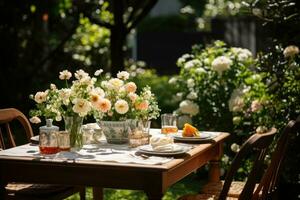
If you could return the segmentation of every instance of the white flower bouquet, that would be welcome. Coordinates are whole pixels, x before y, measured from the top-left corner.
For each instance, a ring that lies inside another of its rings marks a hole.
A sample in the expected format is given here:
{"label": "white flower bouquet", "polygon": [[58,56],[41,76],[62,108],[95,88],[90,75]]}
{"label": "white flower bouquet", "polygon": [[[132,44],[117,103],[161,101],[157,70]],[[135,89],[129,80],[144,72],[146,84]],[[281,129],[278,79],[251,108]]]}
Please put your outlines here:
{"label": "white flower bouquet", "polygon": [[117,78],[112,78],[110,77],[106,78],[100,82],[101,87],[106,95],[100,100],[99,107],[99,111],[96,117],[103,120],[110,121],[123,121],[129,119],[136,119],[147,120],[156,119],[159,115],[159,110],[156,99],[154,95],[151,91],[151,88],[149,87],[142,88],[141,92],[138,94],[138,89],[135,83],[129,80],[129,73],[125,71],[117,73]]}
{"label": "white flower bouquet", "polygon": [[[129,80],[129,73],[125,71],[119,72],[116,79],[108,76],[104,77],[99,77],[103,70],[98,70],[94,73],[95,77],[90,77],[90,75],[83,70],[79,70],[74,73],[75,78],[69,88],[68,80],[73,76],[71,72],[65,70],[60,73],[59,78],[66,81],[66,87],[59,89],[52,83],[49,89],[30,96],[36,102],[37,109],[31,110],[30,115],[33,117],[29,120],[33,123],[40,123],[39,115],[47,118],[51,118],[60,121],[63,117],[65,121],[65,126],[71,134],[71,146],[82,146],[82,140],[79,133],[83,118],[88,115],[93,115],[99,121],[103,121],[126,122],[124,127],[119,128],[116,134],[121,135],[121,139],[117,141],[112,141],[117,135],[111,136],[114,130],[110,127],[106,128],[102,127],[105,134],[109,142],[123,143],[127,141],[128,135],[127,125],[128,119],[149,120],[159,117],[159,110],[157,102],[149,87],[143,88],[139,95],[137,92],[137,87],[135,83]],[[108,123],[114,127],[117,123]]]}
{"label": "white flower bouquet", "polygon": [[65,87],[60,89],[57,88],[55,84],[50,84],[50,88],[45,91],[39,91],[34,95],[29,95],[36,103],[37,109],[31,110],[29,115],[33,116],[30,121],[34,123],[40,121],[38,117],[41,116],[54,119],[57,121],[61,120],[63,116],[68,116],[77,115],[83,117],[92,114],[98,110],[98,100],[105,95],[103,90],[99,87],[95,86],[97,79],[94,77],[90,77],[88,73],[87,73],[81,69],[74,73],[75,80],[73,80],[70,87],[68,81],[72,78],[72,73],[67,70],[60,72],[59,78],[65,81]]}
{"label": "white flower bouquet", "polygon": [[120,72],[117,74],[117,78],[104,77],[99,77],[103,71],[102,69],[95,71],[95,77],[92,77],[87,73],[81,69],[74,73],[75,79],[69,87],[68,81],[72,77],[72,73],[66,70],[60,72],[59,78],[66,81],[65,88],[58,89],[54,84],[51,84],[49,89],[45,91],[40,91],[35,94],[29,96],[36,102],[37,109],[30,110],[31,122],[36,123],[42,121],[37,117],[42,116],[60,121],[63,116],[78,115],[82,117],[93,114],[98,119],[113,121],[120,121],[128,119],[141,119],[148,120],[156,118],[159,116],[159,109],[155,98],[151,91],[150,87],[143,88],[140,94],[137,94],[137,87],[134,82],[128,81],[129,77],[129,73],[125,71]]}

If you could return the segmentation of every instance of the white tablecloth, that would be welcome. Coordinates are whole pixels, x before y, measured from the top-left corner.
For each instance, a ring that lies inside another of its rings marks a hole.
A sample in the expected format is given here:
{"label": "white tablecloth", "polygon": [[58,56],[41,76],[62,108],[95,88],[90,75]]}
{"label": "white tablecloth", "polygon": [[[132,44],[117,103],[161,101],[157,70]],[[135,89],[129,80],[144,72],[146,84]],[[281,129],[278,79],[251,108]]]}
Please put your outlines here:
{"label": "white tablecloth", "polygon": [[[56,154],[48,155],[42,155],[39,153],[39,149],[37,145],[29,144],[23,145],[13,148],[1,151],[0,152],[0,156],[14,156],[21,157],[40,158],[41,160],[54,161],[63,161],[67,160],[75,162],[84,160],[89,161],[115,162],[120,163],[130,163],[150,165],[154,165],[166,163],[175,158],[172,157],[146,156],[140,156],[136,153],[138,149],[136,148],[129,148],[128,144],[123,145],[119,145],[107,144],[105,140],[99,144],[84,145],[82,149],[78,151],[72,152],[60,152]],[[161,134],[159,129],[151,129],[151,135],[154,136]],[[193,148],[195,146],[192,144],[178,144],[183,146],[188,150]],[[214,132],[210,132],[216,136],[220,133]]]}

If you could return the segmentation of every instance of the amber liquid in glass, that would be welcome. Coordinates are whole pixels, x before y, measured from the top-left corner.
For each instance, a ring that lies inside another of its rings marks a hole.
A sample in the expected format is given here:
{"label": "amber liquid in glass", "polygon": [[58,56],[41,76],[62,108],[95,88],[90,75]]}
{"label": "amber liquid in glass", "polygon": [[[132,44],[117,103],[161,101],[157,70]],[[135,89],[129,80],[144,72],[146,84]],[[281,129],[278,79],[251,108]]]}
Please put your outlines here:
{"label": "amber liquid in glass", "polygon": [[59,147],[59,150],[62,151],[70,151],[71,148],[69,147]]}
{"label": "amber liquid in glass", "polygon": [[54,154],[59,152],[60,151],[58,147],[39,147],[41,155],[42,154]]}
{"label": "amber liquid in glass", "polygon": [[178,128],[175,126],[165,126],[161,128],[161,133],[165,134],[176,133],[178,132]]}

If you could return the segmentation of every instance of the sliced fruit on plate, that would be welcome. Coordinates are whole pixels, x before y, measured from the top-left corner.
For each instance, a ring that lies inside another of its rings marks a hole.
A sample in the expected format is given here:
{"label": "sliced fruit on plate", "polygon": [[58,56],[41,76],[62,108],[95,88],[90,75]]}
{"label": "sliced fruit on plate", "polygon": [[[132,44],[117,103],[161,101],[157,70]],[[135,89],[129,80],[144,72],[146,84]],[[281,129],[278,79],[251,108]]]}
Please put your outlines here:
{"label": "sliced fruit on plate", "polygon": [[187,123],[185,123],[184,126],[182,134],[183,137],[199,137],[200,135],[200,133],[197,128]]}

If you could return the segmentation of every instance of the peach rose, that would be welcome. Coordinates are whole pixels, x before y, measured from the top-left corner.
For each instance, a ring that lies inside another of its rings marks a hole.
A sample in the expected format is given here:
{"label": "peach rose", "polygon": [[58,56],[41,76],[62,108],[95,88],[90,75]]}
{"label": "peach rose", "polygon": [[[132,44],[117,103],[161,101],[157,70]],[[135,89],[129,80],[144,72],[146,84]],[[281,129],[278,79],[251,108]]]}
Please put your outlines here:
{"label": "peach rose", "polygon": [[130,93],[131,91],[131,93],[135,93],[137,89],[137,87],[135,83],[133,82],[128,82],[125,86],[126,91]]}
{"label": "peach rose", "polygon": [[139,110],[147,110],[149,106],[149,102],[147,101],[143,101],[139,103],[137,103],[135,104],[135,108]]}
{"label": "peach rose", "polygon": [[111,108],[111,103],[108,99],[104,98],[100,98],[99,100],[96,108],[102,112],[108,112]]}

